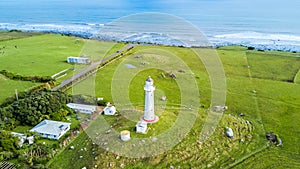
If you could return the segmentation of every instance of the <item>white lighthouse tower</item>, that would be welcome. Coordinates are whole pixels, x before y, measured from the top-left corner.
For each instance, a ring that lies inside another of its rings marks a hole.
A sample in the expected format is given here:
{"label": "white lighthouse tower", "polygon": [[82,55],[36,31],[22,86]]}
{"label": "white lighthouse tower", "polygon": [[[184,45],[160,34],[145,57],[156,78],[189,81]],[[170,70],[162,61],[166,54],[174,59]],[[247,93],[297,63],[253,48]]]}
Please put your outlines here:
{"label": "white lighthouse tower", "polygon": [[160,119],[154,113],[154,92],[155,88],[153,84],[153,80],[150,76],[146,79],[146,83],[144,87],[145,93],[145,99],[144,116],[140,119],[143,121],[149,123],[154,123],[158,121]]}

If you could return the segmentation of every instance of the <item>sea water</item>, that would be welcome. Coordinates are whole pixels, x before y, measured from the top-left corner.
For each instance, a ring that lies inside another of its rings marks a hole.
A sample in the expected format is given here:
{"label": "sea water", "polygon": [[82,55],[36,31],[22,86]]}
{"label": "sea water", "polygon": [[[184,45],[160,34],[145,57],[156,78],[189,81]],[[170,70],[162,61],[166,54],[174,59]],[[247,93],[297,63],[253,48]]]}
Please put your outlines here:
{"label": "sea water", "polygon": [[[0,30],[7,30],[16,29],[30,31],[38,31],[70,34],[85,37],[91,37],[95,31],[101,31],[101,28],[108,24],[128,15],[147,12],[154,12],[170,14],[181,18],[194,25],[203,32],[210,42],[217,46],[224,45],[238,45],[253,46],[259,49],[266,49],[290,51],[300,51],[300,23],[298,18],[300,17],[300,1],[294,0],[289,1],[275,0],[254,0],[250,1],[240,0],[150,0],[146,1],[136,0],[91,0],[87,1],[81,0],[0,0]],[[135,41],[178,45],[176,40],[158,32],[147,34],[141,32],[132,36],[126,36],[126,41]],[[179,29],[170,30],[175,34]],[[142,22],[151,22],[151,19],[144,20]],[[121,35],[129,32],[117,32]],[[109,40],[110,36],[106,36],[105,40]],[[116,40],[125,40],[123,39],[113,39]],[[119,37],[125,37],[120,35]]]}

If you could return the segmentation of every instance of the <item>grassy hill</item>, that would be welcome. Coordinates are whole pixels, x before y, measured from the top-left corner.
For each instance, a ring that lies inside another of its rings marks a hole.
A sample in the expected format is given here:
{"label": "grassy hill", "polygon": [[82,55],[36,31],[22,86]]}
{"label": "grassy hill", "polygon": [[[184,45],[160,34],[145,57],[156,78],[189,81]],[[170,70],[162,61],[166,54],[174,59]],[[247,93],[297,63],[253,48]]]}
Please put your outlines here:
{"label": "grassy hill", "polygon": [[[7,70],[11,72],[25,76],[51,76],[62,71],[67,70],[66,75],[56,81],[60,82],[67,78],[72,78],[74,65],[67,63],[65,59],[69,56],[75,56],[86,55],[92,59],[90,60],[98,60],[112,53],[111,48],[114,52],[125,45],[123,44],[118,44],[114,47],[115,43],[111,42],[96,41],[92,41],[74,37],[64,36],[56,34],[29,33],[16,31],[10,32],[4,31],[0,31],[0,70]],[[23,91],[39,84],[27,82],[9,80],[1,75],[0,80],[1,93],[0,98],[0,103],[4,101],[8,97],[13,96],[15,89]],[[75,67],[76,68],[82,68],[87,65]]]}
{"label": "grassy hill", "polygon": [[[217,51],[225,69],[227,85],[227,95],[226,104],[229,108],[223,116],[215,132],[210,139],[200,145],[197,141],[207,116],[207,109],[210,104],[211,93],[209,78],[204,66],[190,49],[183,48],[155,46],[156,48],[173,53],[184,61],[195,75],[201,96],[200,103],[204,107],[200,108],[195,123],[185,139],[170,150],[156,156],[144,158],[126,158],[104,150],[106,146],[99,148],[91,147],[93,141],[84,132],[78,140],[86,139],[84,146],[89,147],[94,154],[83,155],[81,160],[78,156],[85,153],[78,148],[72,151],[68,150],[55,158],[51,168],[62,166],[69,168],[80,166],[107,168],[111,167],[116,168],[167,168],[171,166],[185,168],[261,168],[298,168],[300,163],[299,148],[298,144],[299,140],[298,136],[300,131],[298,122],[300,107],[300,85],[292,82],[300,67],[300,58],[294,53],[267,51],[252,51],[242,47],[220,47]],[[176,109],[180,96],[175,92],[179,89],[174,79],[162,77],[161,73],[167,74],[168,72],[155,68],[141,71],[137,73],[128,86],[130,101],[136,108],[142,110],[143,102],[143,86],[145,78],[149,75],[153,78],[157,87],[157,101],[161,95],[166,95],[168,99],[165,110],[161,115],[161,121],[156,124],[151,125],[151,129],[146,136],[141,136],[134,133],[134,123],[121,116],[115,117],[104,117],[118,131],[125,129],[130,130],[133,138],[155,136],[165,131],[160,129],[166,127],[168,123],[172,123],[177,117]],[[115,77],[116,70],[126,67],[126,60],[138,55],[144,56],[142,51],[153,46],[141,46],[136,48],[123,58],[111,64],[98,72],[96,76],[74,87],[73,91],[80,91],[86,94],[94,94],[98,97],[103,97],[108,100],[114,101],[112,94],[112,81]],[[283,146],[268,145],[265,135],[269,130],[278,134],[283,141]],[[224,136],[224,129],[227,125],[232,127],[237,135],[234,140],[229,139]],[[76,139],[72,145],[79,145]],[[135,67],[137,62],[131,62]],[[87,92],[87,86],[92,89]],[[240,117],[241,112],[246,116]],[[125,96],[120,93],[120,98]],[[175,119],[170,121],[164,119]]]}
{"label": "grassy hill", "polygon": [[[300,126],[298,120],[300,116],[300,87],[299,83],[300,58],[298,53],[247,50],[247,48],[235,46],[221,47],[216,50],[224,67],[227,88],[226,103],[228,107],[218,125],[214,134],[204,142],[199,142],[199,137],[208,116],[208,110],[211,98],[211,89],[209,76],[203,63],[191,49],[185,48],[158,46],[137,46],[123,57],[102,69],[95,75],[80,83],[68,91],[69,93],[94,95],[113,102],[128,95],[130,101],[137,110],[143,110],[144,95],[143,87],[145,79],[149,75],[154,79],[156,87],[156,112],[161,117],[158,123],[151,125],[147,136],[134,133],[135,121],[128,120],[122,116],[103,117],[118,132],[125,129],[130,130],[132,138],[158,137],[169,129],[179,116],[179,110],[180,106],[188,109],[190,105],[180,105],[182,98],[180,91],[188,92],[187,99],[197,99],[192,96],[200,94],[200,107],[194,117],[192,127],[179,143],[167,151],[147,158],[130,158],[118,155],[106,150],[113,149],[113,144],[98,146],[87,134],[93,131],[82,132],[79,136],[48,164],[50,168],[81,168],[85,166],[89,168],[114,168],[170,168],[170,166],[186,168],[300,168],[300,150],[299,145]],[[64,62],[69,55],[77,56],[83,54],[95,55],[97,60],[121,48],[125,44],[89,41],[87,46],[86,41],[71,37],[49,34],[26,35],[18,32],[0,34],[0,68],[24,75],[52,75],[66,69],[75,67]],[[10,80],[0,75],[0,102],[14,94],[14,89],[21,91],[37,85],[36,83]],[[266,142],[265,134],[269,130],[279,135],[283,142],[282,146],[271,145]],[[187,88],[191,85],[184,84],[180,85],[180,79],[194,79],[200,93],[188,93],[194,91]],[[121,81],[123,74],[117,76],[116,72],[124,74],[124,79],[130,71],[136,71],[128,86],[124,86],[125,82]],[[151,67],[137,71],[141,68],[151,65],[150,57],[159,64],[166,63],[164,68]],[[233,128],[235,135],[234,139],[230,139],[225,136],[225,127]],[[102,125],[101,116],[90,125]],[[203,55],[210,56],[205,49],[196,49]],[[176,75],[177,80],[167,76],[171,71]],[[163,59],[169,55],[176,55],[174,60]],[[159,99],[163,95],[167,96],[167,101],[163,102]],[[72,76],[71,72],[59,81]],[[176,64],[182,61],[184,62],[184,66]],[[128,93],[122,93],[124,87]],[[114,140],[120,140],[116,136]],[[69,149],[72,145],[75,149]],[[115,87],[120,90],[111,89]],[[239,116],[242,112],[243,116]]]}

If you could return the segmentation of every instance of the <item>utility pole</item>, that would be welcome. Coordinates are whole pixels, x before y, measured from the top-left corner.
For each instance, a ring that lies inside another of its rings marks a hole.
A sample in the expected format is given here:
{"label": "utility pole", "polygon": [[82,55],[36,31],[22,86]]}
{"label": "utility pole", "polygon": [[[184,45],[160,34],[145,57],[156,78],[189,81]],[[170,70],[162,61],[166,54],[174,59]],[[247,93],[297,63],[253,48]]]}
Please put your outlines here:
{"label": "utility pole", "polygon": [[16,88],[15,91],[16,99],[18,102],[18,92]]}

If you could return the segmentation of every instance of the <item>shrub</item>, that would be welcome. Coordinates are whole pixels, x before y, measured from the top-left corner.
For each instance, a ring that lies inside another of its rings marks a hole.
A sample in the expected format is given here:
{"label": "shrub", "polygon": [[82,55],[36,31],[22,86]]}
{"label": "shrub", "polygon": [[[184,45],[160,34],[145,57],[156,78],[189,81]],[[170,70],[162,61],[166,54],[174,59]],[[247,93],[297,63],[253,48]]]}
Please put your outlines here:
{"label": "shrub", "polygon": [[256,48],[252,47],[249,47],[246,49],[250,50],[254,50]]}

